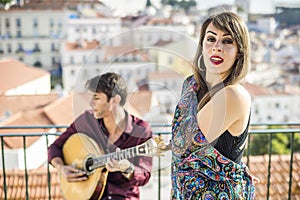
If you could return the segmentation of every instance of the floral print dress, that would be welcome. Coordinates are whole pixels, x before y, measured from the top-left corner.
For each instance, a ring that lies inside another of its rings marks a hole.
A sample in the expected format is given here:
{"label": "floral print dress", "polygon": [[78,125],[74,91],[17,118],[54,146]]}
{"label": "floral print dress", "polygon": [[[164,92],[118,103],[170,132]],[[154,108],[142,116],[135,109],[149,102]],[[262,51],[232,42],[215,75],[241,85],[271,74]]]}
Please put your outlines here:
{"label": "floral print dress", "polygon": [[247,166],[243,162],[236,163],[227,158],[220,153],[208,142],[203,134],[199,129],[196,117],[197,111],[197,97],[195,89],[197,83],[192,75],[184,81],[181,97],[175,111],[172,127],[172,159],[171,172],[172,183],[171,200],[211,200],[215,199],[222,200],[250,200],[254,199],[255,190],[251,175],[248,172]]}

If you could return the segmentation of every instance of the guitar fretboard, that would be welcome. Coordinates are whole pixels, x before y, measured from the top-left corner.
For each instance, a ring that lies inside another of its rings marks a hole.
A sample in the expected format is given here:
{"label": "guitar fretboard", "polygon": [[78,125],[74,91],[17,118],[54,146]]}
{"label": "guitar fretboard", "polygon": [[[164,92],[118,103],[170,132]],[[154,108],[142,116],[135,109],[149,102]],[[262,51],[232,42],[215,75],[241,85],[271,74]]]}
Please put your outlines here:
{"label": "guitar fretboard", "polygon": [[120,151],[100,156],[102,157],[93,158],[93,164],[87,168],[91,171],[97,168],[102,167],[105,165],[108,159],[112,159],[119,160],[128,159],[142,154],[146,154],[150,152],[147,152],[147,148],[146,148],[143,146],[137,146],[125,149],[124,149]]}

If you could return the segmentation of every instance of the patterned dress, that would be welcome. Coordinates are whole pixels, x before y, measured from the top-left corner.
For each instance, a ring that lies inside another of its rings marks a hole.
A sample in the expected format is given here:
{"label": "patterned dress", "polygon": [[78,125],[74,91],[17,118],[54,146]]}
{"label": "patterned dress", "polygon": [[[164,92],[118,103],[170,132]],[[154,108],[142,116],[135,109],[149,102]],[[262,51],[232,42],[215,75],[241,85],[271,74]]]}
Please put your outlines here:
{"label": "patterned dress", "polygon": [[197,97],[195,89],[197,83],[192,75],[184,81],[181,98],[176,108],[172,126],[172,150],[173,152],[171,169],[172,187],[171,196],[172,200],[211,200],[215,199],[228,200],[250,200],[254,199],[255,190],[251,175],[248,172],[247,166],[243,162],[236,163],[227,158],[217,151],[213,146],[209,144],[202,132],[199,129],[196,117],[197,111]]}

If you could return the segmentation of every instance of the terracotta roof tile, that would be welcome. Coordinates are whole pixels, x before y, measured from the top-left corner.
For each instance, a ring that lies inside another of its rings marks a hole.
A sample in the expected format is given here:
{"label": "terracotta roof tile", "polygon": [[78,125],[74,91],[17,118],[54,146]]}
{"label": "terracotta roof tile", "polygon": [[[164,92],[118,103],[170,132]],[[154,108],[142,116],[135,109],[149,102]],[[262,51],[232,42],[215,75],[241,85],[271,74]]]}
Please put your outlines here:
{"label": "terracotta roof tile", "polygon": [[72,122],[74,118],[73,111],[73,95],[69,95],[65,97],[62,97],[44,107],[44,111],[45,113],[53,123],[54,124],[58,125],[67,124],[67,125],[71,123]]}
{"label": "terracotta roof tile", "polygon": [[[13,126],[13,125],[18,126],[22,125],[26,126],[43,125],[52,125],[53,123],[43,111],[43,107],[56,99],[57,99],[57,95],[53,94],[47,95],[28,95],[6,96],[0,96],[0,111],[2,111],[0,116],[2,119],[0,125]],[[23,137],[4,137],[4,143],[6,148],[14,149],[23,148]],[[43,132],[47,132],[47,129],[1,129],[0,134],[7,133],[26,133]],[[40,137],[26,137],[26,147],[27,147],[34,143]],[[12,115],[5,119],[2,114],[6,109]]]}
{"label": "terracotta roof tile", "polygon": [[[272,155],[271,160],[270,186],[270,199],[287,199],[289,183],[289,175],[290,159],[290,155]],[[249,168],[252,174],[260,178],[260,182],[256,186],[256,195],[257,199],[266,199],[268,178],[268,155],[262,156],[250,156]],[[292,188],[292,200],[295,197],[300,197],[300,187],[299,183],[300,175],[300,169],[299,171],[300,161],[299,155],[298,153],[294,155],[293,165]]]}
{"label": "terracotta roof tile", "polygon": [[[21,62],[13,59],[3,59],[1,60],[0,61],[0,94],[6,91],[14,88],[20,85],[38,78],[45,76],[50,76],[50,73],[45,70],[30,66],[28,66]],[[22,74],[22,76],[19,75]]]}
{"label": "terracotta roof tile", "polygon": [[[47,173],[46,169],[39,169],[35,170],[28,170],[28,192],[30,200],[36,200],[49,199],[48,188],[48,184]],[[6,181],[7,185],[6,190],[7,194],[7,198],[13,200],[13,199],[24,200],[26,199],[26,189],[25,176],[25,172],[21,170],[7,170],[6,173]],[[52,169],[50,170],[51,176],[51,199],[59,200],[63,200],[60,190],[58,179],[58,173]],[[0,199],[4,199],[4,194],[3,187],[0,187]],[[0,176],[0,180],[3,184],[3,173],[1,169]]]}
{"label": "terracotta roof tile", "polygon": [[[289,156],[272,155],[272,164],[273,171],[271,174],[270,195],[269,200],[277,200],[287,199],[288,195],[288,188],[289,172],[287,166],[290,163]],[[34,170],[28,170],[29,195],[30,199],[48,199],[48,191],[47,172],[45,168]],[[267,156],[250,156],[250,164],[249,166],[252,174],[260,178],[261,182],[256,185],[256,199],[266,199],[267,189]],[[21,170],[8,170],[6,173],[6,178],[8,199],[18,199],[25,200],[25,173]],[[299,169],[300,163],[299,154],[295,154],[294,158],[293,169],[292,195],[291,199],[296,200],[300,200],[300,185],[299,181],[300,173]],[[61,194],[58,174],[56,170],[50,167],[51,179],[51,199],[59,200],[63,199]],[[0,187],[0,199],[4,199],[3,187]],[[0,174],[0,182],[3,183],[3,173],[1,169]],[[276,168],[273,166],[280,166]]]}
{"label": "terracotta roof tile", "polygon": [[13,114],[24,111],[42,107],[47,105],[59,97],[58,96],[57,94],[51,93],[52,94],[47,94],[27,95],[14,95],[10,96],[0,95],[0,117],[4,115],[5,113],[6,112],[10,112],[8,113]]}

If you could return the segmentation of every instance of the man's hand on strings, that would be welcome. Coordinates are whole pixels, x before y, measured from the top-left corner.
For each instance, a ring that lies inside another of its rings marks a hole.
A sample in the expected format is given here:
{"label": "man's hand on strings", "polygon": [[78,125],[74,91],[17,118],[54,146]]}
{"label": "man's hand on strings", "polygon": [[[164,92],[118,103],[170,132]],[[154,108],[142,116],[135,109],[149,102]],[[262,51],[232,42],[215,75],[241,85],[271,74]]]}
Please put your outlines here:
{"label": "man's hand on strings", "polygon": [[[106,169],[111,172],[115,172],[117,171],[124,172],[132,165],[131,162],[126,159],[120,160],[112,159],[108,159],[106,165]],[[119,147],[118,149],[117,147],[117,152],[120,151]]]}

